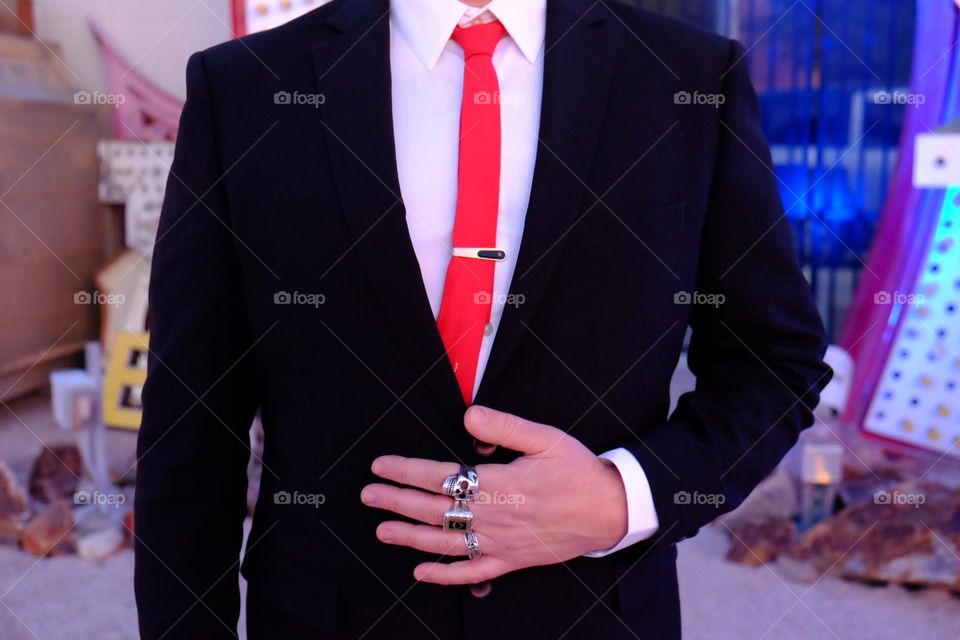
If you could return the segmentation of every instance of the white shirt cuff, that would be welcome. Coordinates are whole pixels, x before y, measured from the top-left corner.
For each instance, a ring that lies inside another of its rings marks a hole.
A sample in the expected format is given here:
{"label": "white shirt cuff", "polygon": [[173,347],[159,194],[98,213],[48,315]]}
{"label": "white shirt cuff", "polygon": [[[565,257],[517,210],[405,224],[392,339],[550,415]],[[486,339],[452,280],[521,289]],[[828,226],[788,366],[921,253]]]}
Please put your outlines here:
{"label": "white shirt cuff", "polygon": [[602,557],[620,550],[650,537],[657,531],[659,524],[648,479],[636,457],[625,448],[618,448],[604,453],[599,456],[613,462],[621,475],[625,488],[628,513],[628,531],[618,544],[609,549],[589,552],[583,555],[594,558]]}

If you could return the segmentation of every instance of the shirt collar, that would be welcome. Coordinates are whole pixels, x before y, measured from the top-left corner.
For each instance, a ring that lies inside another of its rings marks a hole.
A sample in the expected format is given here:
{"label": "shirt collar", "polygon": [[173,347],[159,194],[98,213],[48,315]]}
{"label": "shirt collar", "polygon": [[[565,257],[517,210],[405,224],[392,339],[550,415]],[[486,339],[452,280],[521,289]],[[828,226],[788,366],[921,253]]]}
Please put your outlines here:
{"label": "shirt collar", "polygon": [[[454,29],[469,7],[458,0],[391,0],[391,19],[399,33],[409,44],[422,63],[429,69],[434,69]],[[545,33],[546,0],[492,0],[484,9],[492,12],[503,25],[507,33],[514,41],[529,63],[536,62],[543,44]]]}

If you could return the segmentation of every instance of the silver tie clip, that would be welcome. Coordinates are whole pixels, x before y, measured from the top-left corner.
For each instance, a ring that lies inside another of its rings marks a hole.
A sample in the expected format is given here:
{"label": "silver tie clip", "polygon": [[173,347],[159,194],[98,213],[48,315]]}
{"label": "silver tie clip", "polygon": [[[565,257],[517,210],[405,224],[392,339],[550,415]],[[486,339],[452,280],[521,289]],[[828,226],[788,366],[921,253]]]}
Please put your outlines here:
{"label": "silver tie clip", "polygon": [[495,261],[499,262],[505,260],[506,254],[505,250],[497,248],[474,248],[455,247],[451,249],[453,257],[469,258]]}

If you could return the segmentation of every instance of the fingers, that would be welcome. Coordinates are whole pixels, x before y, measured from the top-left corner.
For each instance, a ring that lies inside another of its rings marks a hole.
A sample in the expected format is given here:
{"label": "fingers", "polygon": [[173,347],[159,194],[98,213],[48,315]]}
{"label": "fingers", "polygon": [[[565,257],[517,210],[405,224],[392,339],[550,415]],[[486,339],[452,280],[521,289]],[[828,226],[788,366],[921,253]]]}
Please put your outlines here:
{"label": "fingers", "polygon": [[444,512],[450,509],[451,505],[450,498],[413,489],[407,489],[384,484],[372,484],[365,487],[361,493],[361,501],[368,506],[389,511],[432,525],[442,525]]}
{"label": "fingers", "polygon": [[[388,521],[381,524],[377,529],[377,537],[384,543],[408,547],[430,553],[448,556],[467,556],[463,532],[445,531],[438,527],[426,525],[419,525],[397,521]],[[486,549],[492,551],[493,541],[477,532],[481,550]]]}
{"label": "fingers", "polygon": [[568,436],[554,427],[529,421],[514,415],[502,412],[486,407],[475,405],[467,410],[464,420],[465,427],[478,440],[528,454],[543,453]]}
{"label": "fingers", "polygon": [[414,571],[414,577],[420,581],[443,585],[474,584],[494,579],[510,571],[510,567],[506,562],[489,555],[484,555],[475,560],[466,560],[449,563],[429,562],[418,565]]}
{"label": "fingers", "polygon": [[373,473],[382,478],[435,493],[442,492],[444,478],[458,472],[460,467],[455,463],[449,463],[391,455],[387,455],[376,458],[371,467]]}

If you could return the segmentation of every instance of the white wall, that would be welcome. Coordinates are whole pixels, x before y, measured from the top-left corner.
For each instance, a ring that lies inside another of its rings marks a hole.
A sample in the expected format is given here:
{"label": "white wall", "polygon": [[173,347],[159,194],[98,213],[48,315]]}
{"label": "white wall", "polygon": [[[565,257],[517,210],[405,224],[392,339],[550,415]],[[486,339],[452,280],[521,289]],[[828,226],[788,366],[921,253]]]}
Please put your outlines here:
{"label": "white wall", "polygon": [[133,68],[170,93],[183,99],[185,93],[184,70],[190,53],[232,38],[230,0],[34,0],[35,29],[38,36],[44,41],[58,44],[62,51],[61,57],[74,76],[76,87],[90,91],[107,91],[99,50],[89,28],[89,20],[93,19]]}

